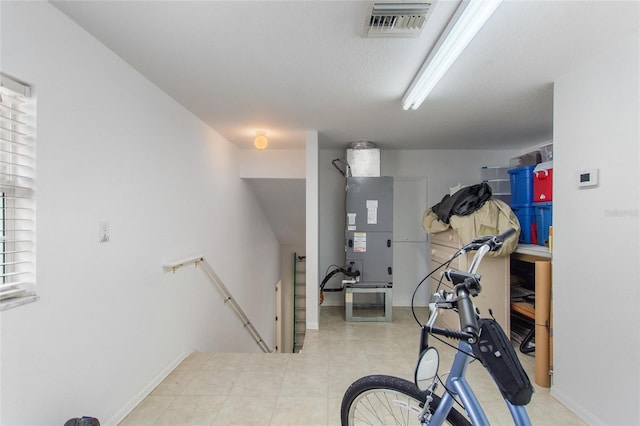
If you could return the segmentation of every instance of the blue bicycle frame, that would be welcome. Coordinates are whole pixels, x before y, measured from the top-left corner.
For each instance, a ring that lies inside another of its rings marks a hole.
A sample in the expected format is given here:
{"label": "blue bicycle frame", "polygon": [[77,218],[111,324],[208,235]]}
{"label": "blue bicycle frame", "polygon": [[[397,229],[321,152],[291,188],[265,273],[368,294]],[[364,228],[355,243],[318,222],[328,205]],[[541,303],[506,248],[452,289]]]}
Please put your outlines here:
{"label": "blue bicycle frame", "polygon": [[[444,392],[440,403],[429,421],[429,424],[438,425],[443,424],[448,414],[454,403],[454,395],[459,397],[470,420],[474,426],[486,425],[490,424],[482,408],[480,403],[465,378],[465,373],[471,358],[465,353],[472,353],[473,349],[468,343],[460,341],[458,347],[458,351],[454,359],[453,365],[446,381],[446,389],[450,392]],[[530,426],[531,422],[524,406],[513,405],[509,401],[505,400],[515,424],[519,426]]]}

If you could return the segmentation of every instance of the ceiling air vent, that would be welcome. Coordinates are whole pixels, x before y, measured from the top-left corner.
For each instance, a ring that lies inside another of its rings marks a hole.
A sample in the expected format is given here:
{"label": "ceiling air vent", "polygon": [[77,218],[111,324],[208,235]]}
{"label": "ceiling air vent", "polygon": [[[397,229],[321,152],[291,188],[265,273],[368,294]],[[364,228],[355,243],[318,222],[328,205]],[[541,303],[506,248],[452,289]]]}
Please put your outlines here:
{"label": "ceiling air vent", "polygon": [[435,0],[427,1],[398,1],[389,0],[381,2],[373,2],[372,9],[366,25],[366,37],[415,37],[419,35],[434,6]]}

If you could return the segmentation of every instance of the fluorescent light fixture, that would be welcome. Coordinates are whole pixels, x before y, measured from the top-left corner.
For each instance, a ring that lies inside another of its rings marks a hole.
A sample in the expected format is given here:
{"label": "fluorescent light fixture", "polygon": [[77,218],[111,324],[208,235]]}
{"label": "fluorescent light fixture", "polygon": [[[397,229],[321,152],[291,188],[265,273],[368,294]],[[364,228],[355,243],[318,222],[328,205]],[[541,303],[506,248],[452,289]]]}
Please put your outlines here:
{"label": "fluorescent light fixture", "polygon": [[403,99],[403,110],[417,109],[466,47],[479,31],[503,0],[469,0],[462,3],[445,31],[438,41],[435,47],[430,53],[418,74],[412,82]]}

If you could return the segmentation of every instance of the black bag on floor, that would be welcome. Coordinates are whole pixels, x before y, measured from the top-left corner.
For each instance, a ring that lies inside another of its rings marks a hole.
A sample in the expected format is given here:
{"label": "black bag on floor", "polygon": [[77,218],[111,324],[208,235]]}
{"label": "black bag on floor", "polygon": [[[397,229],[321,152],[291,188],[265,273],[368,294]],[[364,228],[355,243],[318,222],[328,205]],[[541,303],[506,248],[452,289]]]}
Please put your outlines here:
{"label": "black bag on floor", "polygon": [[100,423],[98,419],[93,417],[88,417],[84,416],[81,418],[72,418],[65,422],[64,426],[100,426]]}
{"label": "black bag on floor", "polygon": [[516,353],[501,326],[494,319],[484,318],[479,320],[480,333],[477,343],[472,346],[474,352],[493,378],[505,399],[515,405],[527,405],[530,401],[534,390],[528,377],[518,358]]}

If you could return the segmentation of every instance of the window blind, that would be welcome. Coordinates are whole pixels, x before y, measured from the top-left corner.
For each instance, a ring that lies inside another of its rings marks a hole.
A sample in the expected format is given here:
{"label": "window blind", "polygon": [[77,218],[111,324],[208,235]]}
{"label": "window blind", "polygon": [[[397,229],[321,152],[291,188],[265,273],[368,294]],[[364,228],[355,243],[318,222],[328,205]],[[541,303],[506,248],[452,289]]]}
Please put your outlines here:
{"label": "window blind", "polygon": [[34,294],[35,288],[35,133],[35,102],[31,95],[30,87],[0,72],[0,300],[24,296]]}

